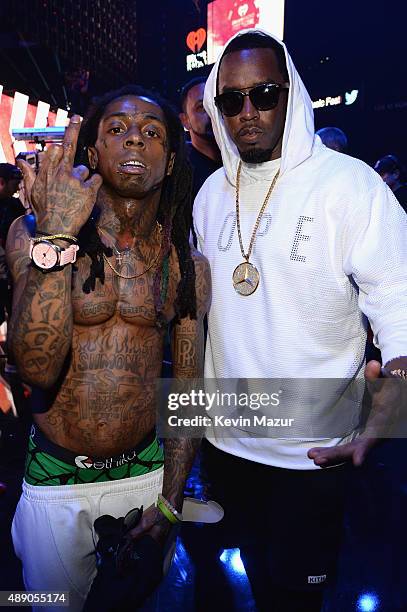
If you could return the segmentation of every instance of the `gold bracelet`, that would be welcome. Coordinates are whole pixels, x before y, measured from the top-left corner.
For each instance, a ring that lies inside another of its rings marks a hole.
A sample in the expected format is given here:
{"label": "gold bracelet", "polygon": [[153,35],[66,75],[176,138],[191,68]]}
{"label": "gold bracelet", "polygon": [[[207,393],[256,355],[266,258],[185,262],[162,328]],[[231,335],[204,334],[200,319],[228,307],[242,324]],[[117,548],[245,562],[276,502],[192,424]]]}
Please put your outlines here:
{"label": "gold bracelet", "polygon": [[71,235],[67,234],[61,234],[63,233],[59,234],[55,234],[51,235],[44,234],[40,237],[32,238],[33,242],[39,242],[43,240],[47,240],[50,241],[54,240],[59,239],[65,240],[72,243],[78,243],[78,239],[75,237]]}

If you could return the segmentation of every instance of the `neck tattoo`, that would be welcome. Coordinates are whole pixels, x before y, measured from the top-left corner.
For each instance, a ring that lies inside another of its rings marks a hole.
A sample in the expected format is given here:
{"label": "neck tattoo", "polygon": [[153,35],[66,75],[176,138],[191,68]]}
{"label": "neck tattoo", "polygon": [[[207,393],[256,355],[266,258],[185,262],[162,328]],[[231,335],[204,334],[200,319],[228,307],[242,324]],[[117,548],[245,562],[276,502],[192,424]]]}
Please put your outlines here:
{"label": "neck tattoo", "polygon": [[134,247],[135,238],[133,239],[133,243],[131,246],[127,244],[125,248],[120,251],[113,242],[113,238],[105,231],[101,227],[97,227],[98,231],[106,238],[108,239],[109,243],[114,252],[116,260],[116,264],[121,266],[123,262],[128,259]]}
{"label": "neck tattoo", "polygon": [[[104,253],[103,258],[111,269],[117,276],[128,280],[137,278],[143,275],[153,267],[157,262],[161,252],[162,246],[162,225],[156,222],[155,228],[151,235],[154,233],[158,234],[159,238],[159,247],[157,253],[150,261],[142,272],[136,274],[128,275],[123,274],[113,266]],[[126,261],[135,247],[134,243],[136,238],[134,238],[132,247],[127,246],[123,251],[119,251],[115,245],[114,245],[112,237],[106,232],[102,228],[98,227],[98,231],[108,239],[113,250],[116,260],[116,265],[121,267]]]}

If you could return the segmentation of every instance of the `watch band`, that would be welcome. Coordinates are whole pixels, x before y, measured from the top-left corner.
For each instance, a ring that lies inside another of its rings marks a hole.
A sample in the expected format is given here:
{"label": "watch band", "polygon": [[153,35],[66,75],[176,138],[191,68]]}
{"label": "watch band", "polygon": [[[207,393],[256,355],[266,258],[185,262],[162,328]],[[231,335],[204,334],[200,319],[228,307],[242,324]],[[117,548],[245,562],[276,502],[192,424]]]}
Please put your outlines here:
{"label": "watch band", "polygon": [[[30,257],[34,266],[38,268],[44,273],[46,273],[62,269],[64,267],[69,264],[73,264],[76,260],[77,252],[79,249],[79,245],[71,244],[67,249],[54,244],[44,238],[40,240],[31,238],[30,241]],[[42,243],[42,242],[49,245],[57,254],[57,261],[54,266],[48,268],[42,266],[35,261],[35,257],[33,255],[33,250],[35,246]]]}
{"label": "watch band", "polygon": [[68,247],[69,248],[63,249],[61,249],[59,262],[59,266],[64,266],[68,264],[73,263],[77,260],[76,259],[77,252],[79,248],[77,245],[73,244]]}

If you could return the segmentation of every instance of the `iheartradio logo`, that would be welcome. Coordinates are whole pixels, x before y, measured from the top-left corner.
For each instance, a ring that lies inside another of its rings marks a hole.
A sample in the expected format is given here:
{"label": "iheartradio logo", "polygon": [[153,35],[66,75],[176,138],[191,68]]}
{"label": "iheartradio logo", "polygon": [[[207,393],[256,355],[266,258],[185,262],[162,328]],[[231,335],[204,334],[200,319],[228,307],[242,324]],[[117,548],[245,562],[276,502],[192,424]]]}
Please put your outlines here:
{"label": "iheartradio logo", "polygon": [[245,5],[241,5],[238,9],[238,13],[240,17],[244,17],[247,13],[249,8],[248,4],[243,4]]}
{"label": "iheartradio logo", "polygon": [[188,35],[186,39],[186,43],[189,49],[194,53],[198,53],[201,49],[206,39],[206,32],[204,28],[200,28],[196,31],[191,31]]}

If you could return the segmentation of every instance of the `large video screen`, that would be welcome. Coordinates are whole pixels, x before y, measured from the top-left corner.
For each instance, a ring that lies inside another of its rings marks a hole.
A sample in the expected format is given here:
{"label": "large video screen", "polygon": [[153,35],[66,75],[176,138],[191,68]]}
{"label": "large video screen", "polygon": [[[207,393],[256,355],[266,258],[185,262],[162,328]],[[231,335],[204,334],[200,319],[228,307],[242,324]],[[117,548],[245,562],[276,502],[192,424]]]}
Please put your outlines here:
{"label": "large video screen", "polygon": [[208,4],[208,38],[207,47],[209,64],[214,63],[228,39],[241,30],[257,26],[264,28],[281,39],[283,38],[284,22],[284,0],[215,0]]}

